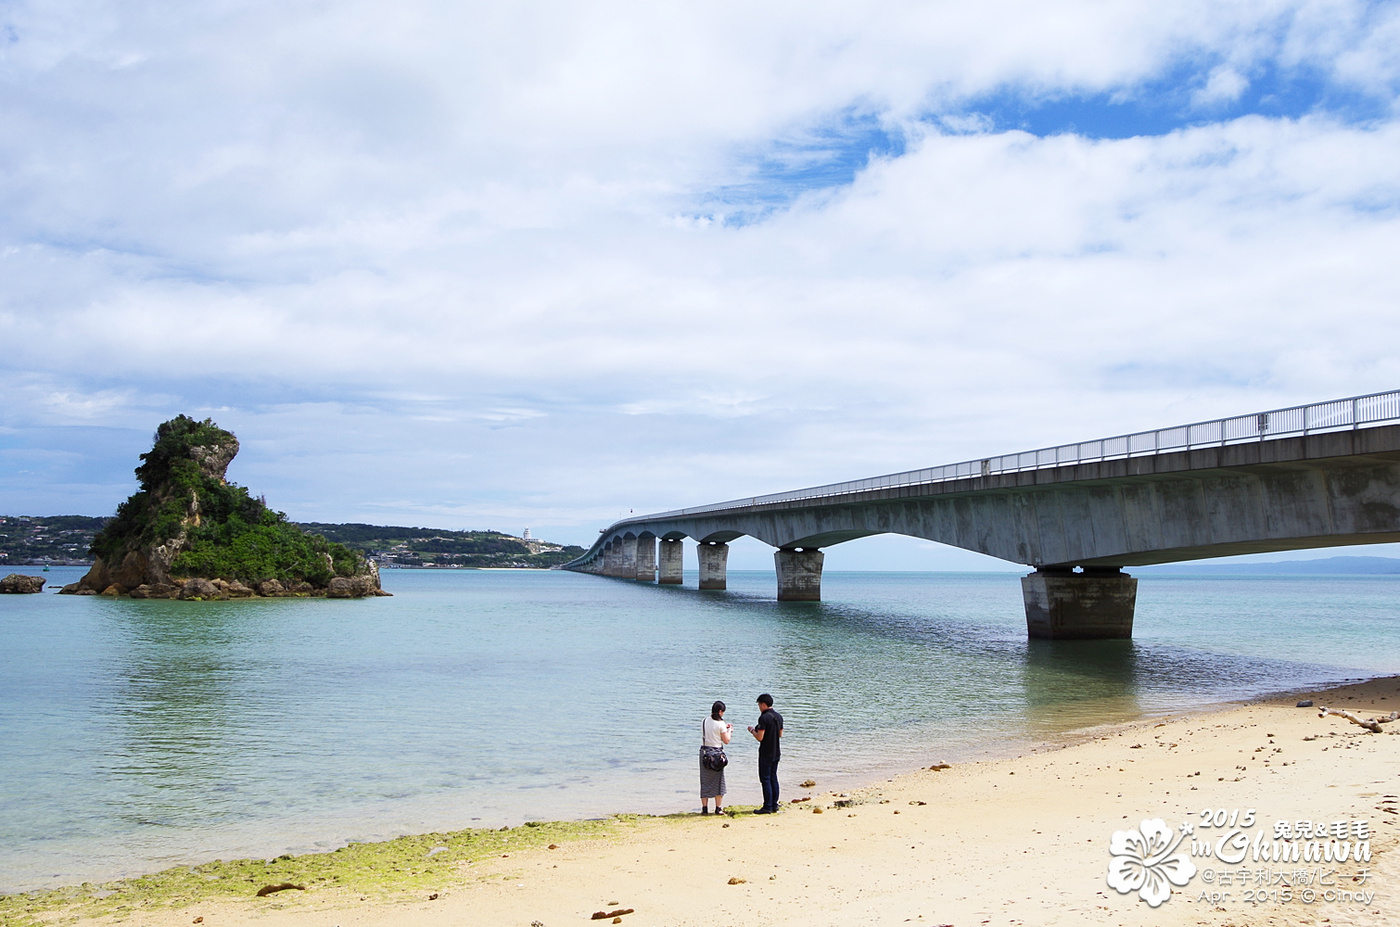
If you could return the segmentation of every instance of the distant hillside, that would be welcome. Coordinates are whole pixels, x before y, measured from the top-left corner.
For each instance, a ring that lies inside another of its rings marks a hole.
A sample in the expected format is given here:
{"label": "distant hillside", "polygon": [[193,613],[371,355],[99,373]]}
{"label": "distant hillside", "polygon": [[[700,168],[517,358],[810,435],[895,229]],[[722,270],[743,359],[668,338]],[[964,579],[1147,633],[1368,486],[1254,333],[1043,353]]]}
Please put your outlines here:
{"label": "distant hillside", "polygon": [[[443,529],[359,524],[302,523],[298,526],[374,559],[382,566],[425,567],[548,568],[583,554],[584,548],[516,537],[493,531],[452,531]],[[94,536],[109,519],[84,516],[0,516],[0,566],[44,563],[86,565],[93,563],[90,548]]]}
{"label": "distant hillside", "polygon": [[359,524],[300,523],[302,528],[322,535],[373,558],[382,566],[420,567],[523,568],[546,568],[566,562],[585,553],[582,547],[560,545],[545,541],[517,537],[494,531],[452,531],[443,529]]}
{"label": "distant hillside", "polygon": [[68,516],[0,516],[0,565],[39,563],[86,565],[93,561],[89,550],[93,537],[109,519],[105,518],[72,515]]}
{"label": "distant hillside", "polygon": [[1379,575],[1400,574],[1400,559],[1374,556],[1337,556],[1327,558],[1289,561],[1251,562],[1224,564],[1180,563],[1131,568],[1133,573],[1145,573],[1211,575]]}

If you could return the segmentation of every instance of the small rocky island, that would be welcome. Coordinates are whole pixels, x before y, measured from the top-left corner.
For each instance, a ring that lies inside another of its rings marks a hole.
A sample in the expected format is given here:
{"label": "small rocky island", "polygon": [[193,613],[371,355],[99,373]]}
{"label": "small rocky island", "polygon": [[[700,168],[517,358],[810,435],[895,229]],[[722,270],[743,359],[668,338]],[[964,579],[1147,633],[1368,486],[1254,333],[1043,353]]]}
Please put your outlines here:
{"label": "small rocky island", "polygon": [[0,594],[39,594],[46,582],[43,577],[12,573],[0,580]]}
{"label": "small rocky island", "polygon": [[286,596],[348,598],[383,595],[376,565],[351,549],[302,530],[242,487],[227,482],[224,474],[240,448],[236,437],[207,419],[202,422],[181,415],[159,426],[151,452],[141,455],[142,464],[135,470],[141,489],[120,505],[115,515],[94,538],[90,549],[96,561],[82,580],[64,587],[60,593],[196,600]]}

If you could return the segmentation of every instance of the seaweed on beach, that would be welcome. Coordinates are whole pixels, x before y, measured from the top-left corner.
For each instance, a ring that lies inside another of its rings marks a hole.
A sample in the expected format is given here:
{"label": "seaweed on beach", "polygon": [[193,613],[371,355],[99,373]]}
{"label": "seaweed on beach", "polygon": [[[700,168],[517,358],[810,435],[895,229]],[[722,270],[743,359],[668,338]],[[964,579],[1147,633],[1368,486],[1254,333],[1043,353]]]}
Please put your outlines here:
{"label": "seaweed on beach", "polygon": [[280,856],[274,859],[219,860],[195,866],[178,866],[151,874],[108,882],[0,896],[0,923],[10,927],[36,927],[102,916],[122,916],[138,910],[187,907],[208,901],[257,900],[258,890],[271,884],[293,883],[307,890],[268,898],[267,903],[315,902],[334,892],[338,897],[390,899],[445,891],[469,878],[471,863],[507,853],[573,841],[614,836],[645,817],[622,815],[598,820],[571,822],[531,822],[514,828],[476,829],[405,836],[382,842],[353,843],[330,852]]}

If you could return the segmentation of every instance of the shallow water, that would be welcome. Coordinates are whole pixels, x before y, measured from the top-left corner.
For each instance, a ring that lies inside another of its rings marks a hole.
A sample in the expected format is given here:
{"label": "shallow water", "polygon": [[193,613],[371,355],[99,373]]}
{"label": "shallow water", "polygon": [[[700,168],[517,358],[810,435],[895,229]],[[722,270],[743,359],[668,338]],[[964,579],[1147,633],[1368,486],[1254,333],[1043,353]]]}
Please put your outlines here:
{"label": "shallow water", "polygon": [[[1134,642],[1027,642],[1017,574],[827,573],[822,604],[776,603],[771,573],[731,573],[728,593],[639,584],[563,572],[388,571],[384,583],[396,597],[363,601],[287,600],[188,603],[42,595],[0,597],[0,891],[70,883],[201,860],[314,849],[415,831],[694,807],[699,723],[714,698],[726,700],[739,735],[731,750],[730,803],[757,803],[754,746],[742,729],[755,718],[754,695],[771,690],[787,722],[781,778],[837,785],[938,761],[955,761],[1068,735],[1077,729],[1270,692],[1398,671],[1400,577],[1142,577]],[[81,573],[55,569],[53,588]]]}

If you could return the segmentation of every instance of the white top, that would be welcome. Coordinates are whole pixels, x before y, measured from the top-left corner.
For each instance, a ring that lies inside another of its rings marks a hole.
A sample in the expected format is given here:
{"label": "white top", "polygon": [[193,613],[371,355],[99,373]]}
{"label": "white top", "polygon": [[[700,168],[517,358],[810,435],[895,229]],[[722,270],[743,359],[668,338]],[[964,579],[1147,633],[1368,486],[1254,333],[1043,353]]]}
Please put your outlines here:
{"label": "white top", "polygon": [[725,745],[721,735],[728,729],[727,723],[706,717],[702,725],[702,746],[723,748]]}

